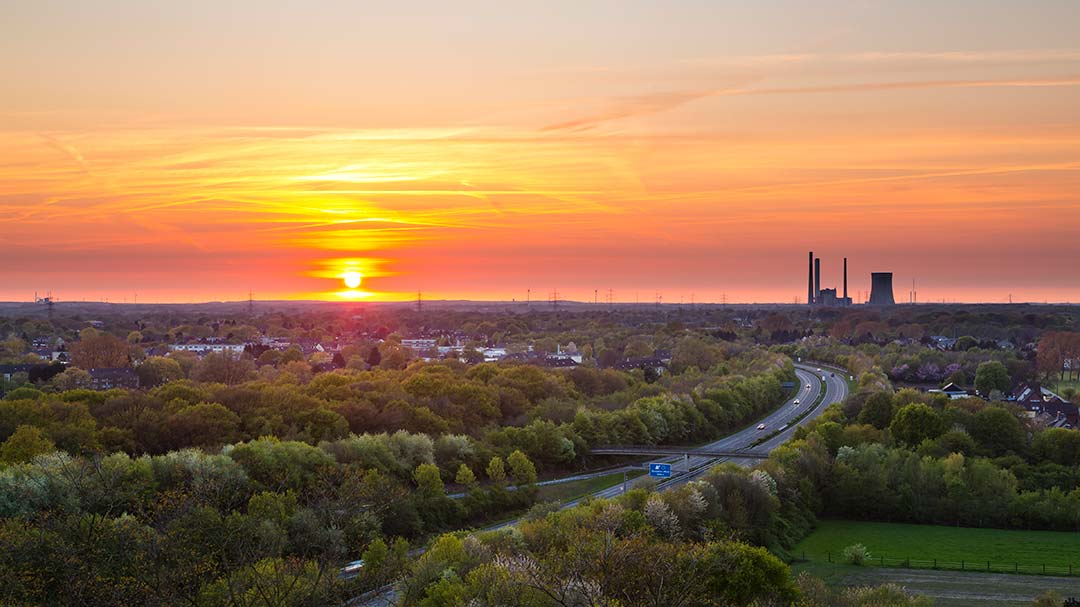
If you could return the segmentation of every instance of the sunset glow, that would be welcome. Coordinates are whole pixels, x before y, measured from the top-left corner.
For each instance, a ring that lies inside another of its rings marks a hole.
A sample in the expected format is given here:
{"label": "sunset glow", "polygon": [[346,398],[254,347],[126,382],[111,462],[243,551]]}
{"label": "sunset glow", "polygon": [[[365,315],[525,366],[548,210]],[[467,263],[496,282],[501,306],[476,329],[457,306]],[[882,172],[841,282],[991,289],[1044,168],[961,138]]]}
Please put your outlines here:
{"label": "sunset glow", "polygon": [[914,279],[926,300],[1080,301],[1075,268],[1080,251],[1080,62],[1075,5],[1038,1],[1022,11],[982,2],[951,2],[928,21],[925,6],[840,3],[830,10],[792,0],[754,9],[740,3],[461,5],[426,3],[404,16],[394,3],[362,3],[327,14],[299,5],[106,2],[94,8],[74,1],[55,6],[9,2],[0,11],[6,49],[0,60],[8,90],[0,99],[0,245],[7,263],[0,299],[21,300],[52,289],[59,298],[158,301],[273,299],[381,300],[438,299],[543,299],[555,288],[564,298],[592,301],[597,289],[620,301],[777,301],[805,299],[805,254],[821,255],[826,286],[839,285],[841,257],[849,257],[852,295],[868,288],[870,271],[894,271],[899,292]]}

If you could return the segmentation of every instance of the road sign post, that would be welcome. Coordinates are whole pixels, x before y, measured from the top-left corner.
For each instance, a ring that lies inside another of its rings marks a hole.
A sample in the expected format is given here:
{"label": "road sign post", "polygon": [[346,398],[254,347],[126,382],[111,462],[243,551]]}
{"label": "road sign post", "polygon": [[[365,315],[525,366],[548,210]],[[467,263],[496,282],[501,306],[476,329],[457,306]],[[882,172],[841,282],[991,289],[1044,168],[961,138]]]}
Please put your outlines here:
{"label": "road sign post", "polygon": [[667,463],[649,463],[649,473],[650,477],[663,478],[670,478],[672,474],[671,464]]}

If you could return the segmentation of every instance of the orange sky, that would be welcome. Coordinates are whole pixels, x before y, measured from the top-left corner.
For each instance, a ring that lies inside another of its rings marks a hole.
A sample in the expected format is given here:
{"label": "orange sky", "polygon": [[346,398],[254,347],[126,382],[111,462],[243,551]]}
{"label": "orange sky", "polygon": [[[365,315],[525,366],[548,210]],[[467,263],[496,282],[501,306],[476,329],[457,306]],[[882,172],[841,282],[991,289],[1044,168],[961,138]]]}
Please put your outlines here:
{"label": "orange sky", "polygon": [[900,301],[914,277],[923,301],[1080,301],[1080,111],[1080,14],[1070,2],[832,3],[773,2],[750,8],[743,3],[460,3],[317,3],[207,2],[167,4],[115,1],[8,3],[0,12],[0,253],[6,261],[0,300],[24,300],[50,290],[62,300],[193,301],[247,298],[339,298],[342,273],[352,268],[366,275],[362,289],[376,299],[440,298],[545,299],[555,287],[565,299],[591,300],[595,288],[621,301],[720,301],[804,300],[806,250],[823,257],[824,286],[839,285],[841,257],[849,256],[851,296],[868,288],[870,271],[893,270]]}

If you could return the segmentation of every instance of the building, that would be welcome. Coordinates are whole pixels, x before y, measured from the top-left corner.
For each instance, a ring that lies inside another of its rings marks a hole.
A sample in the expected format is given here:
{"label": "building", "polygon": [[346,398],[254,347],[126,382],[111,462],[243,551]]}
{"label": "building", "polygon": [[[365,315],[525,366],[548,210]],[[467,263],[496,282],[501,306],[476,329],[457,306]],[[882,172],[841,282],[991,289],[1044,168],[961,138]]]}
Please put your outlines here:
{"label": "building", "polygon": [[191,344],[173,344],[169,346],[171,351],[181,351],[192,352],[201,356],[211,353],[232,352],[230,353],[240,354],[244,352],[246,346],[243,344],[202,343],[193,343]]}
{"label": "building", "polygon": [[401,339],[401,346],[412,350],[416,352],[424,352],[435,349],[437,346],[437,339]]}
{"label": "building", "polygon": [[1049,427],[1058,427],[1072,429],[1080,428],[1080,409],[1075,405],[1060,396],[1036,383],[1029,384],[1020,386],[1016,393],[1015,402],[1023,408],[1029,417],[1043,422]]}
{"label": "building", "polygon": [[0,365],[0,378],[7,382],[18,379],[20,374],[26,373],[26,381],[33,383],[47,381],[56,375],[62,372],[66,369],[65,365],[55,362],[51,364],[43,363],[35,363],[13,364]]}
{"label": "building", "polygon": [[927,391],[930,393],[938,393],[946,395],[951,399],[956,399],[967,398],[972,396],[971,392],[963,388],[952,382],[950,382],[940,389],[932,389]]}
{"label": "building", "polygon": [[91,377],[91,387],[95,390],[106,390],[114,388],[120,388],[137,389],[139,386],[139,380],[138,376],[132,368],[100,368],[90,369],[89,373]]}
{"label": "building", "polygon": [[853,302],[848,295],[847,266],[847,258],[843,258],[843,297],[839,296],[836,288],[821,289],[821,259],[813,257],[813,252],[810,252],[808,257],[809,261],[808,276],[808,296],[807,300],[810,305],[831,306],[850,306]]}
{"label": "building", "polygon": [[893,290],[893,274],[890,272],[875,272],[871,274],[871,294],[869,304],[879,306],[890,306],[895,305]]}

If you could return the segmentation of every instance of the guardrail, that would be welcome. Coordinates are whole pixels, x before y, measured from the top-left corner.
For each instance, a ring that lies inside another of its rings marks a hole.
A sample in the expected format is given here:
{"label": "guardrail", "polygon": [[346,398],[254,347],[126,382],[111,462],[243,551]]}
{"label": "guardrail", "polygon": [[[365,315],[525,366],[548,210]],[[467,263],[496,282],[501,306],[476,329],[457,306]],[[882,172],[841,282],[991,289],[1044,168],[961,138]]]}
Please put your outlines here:
{"label": "guardrail", "polygon": [[828,387],[822,379],[816,378],[817,381],[822,382],[823,386],[813,403],[807,407],[798,415],[788,422],[784,428],[778,429],[771,432],[756,439],[750,446],[755,447],[771,439],[788,430],[790,427],[795,426],[818,408],[823,402],[828,392]]}

